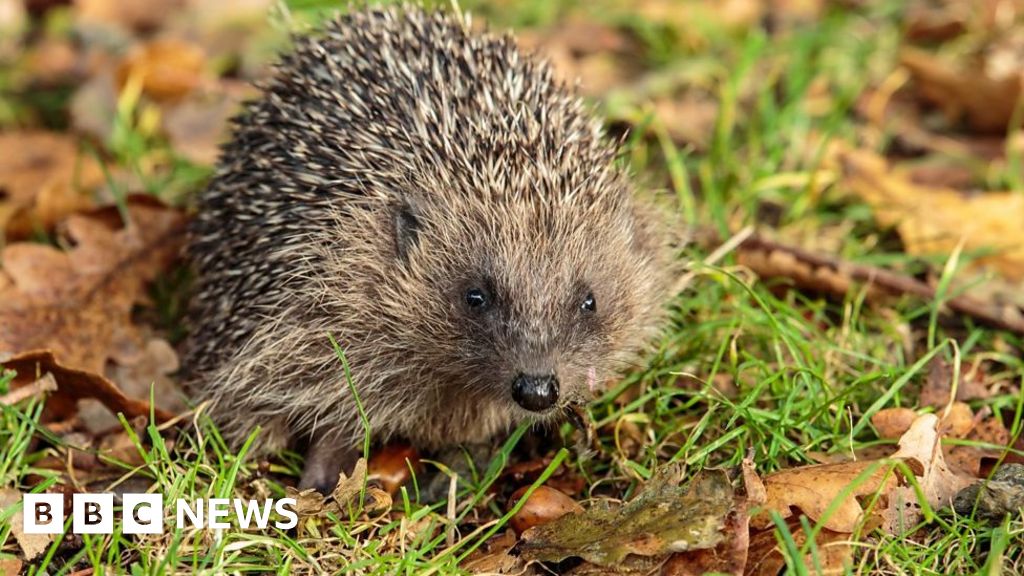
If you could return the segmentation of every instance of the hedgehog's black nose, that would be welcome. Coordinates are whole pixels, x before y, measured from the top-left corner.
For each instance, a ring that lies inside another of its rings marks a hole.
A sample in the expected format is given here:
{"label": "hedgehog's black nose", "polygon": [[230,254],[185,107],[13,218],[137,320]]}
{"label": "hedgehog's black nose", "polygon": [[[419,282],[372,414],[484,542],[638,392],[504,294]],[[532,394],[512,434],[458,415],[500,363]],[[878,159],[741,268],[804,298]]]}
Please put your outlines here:
{"label": "hedgehog's black nose", "polygon": [[543,376],[520,374],[512,382],[512,397],[524,409],[537,412],[543,411],[555,405],[558,398],[558,381],[554,375],[543,375]]}

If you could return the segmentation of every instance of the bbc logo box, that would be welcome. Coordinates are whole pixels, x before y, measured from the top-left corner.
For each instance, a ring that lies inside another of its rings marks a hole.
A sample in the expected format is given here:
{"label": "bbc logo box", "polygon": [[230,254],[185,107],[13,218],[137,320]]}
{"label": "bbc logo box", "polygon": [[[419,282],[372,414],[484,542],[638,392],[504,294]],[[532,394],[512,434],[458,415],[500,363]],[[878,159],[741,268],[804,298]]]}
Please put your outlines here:
{"label": "bbc logo box", "polygon": [[[72,495],[71,520],[71,532],[77,534],[113,534],[115,516],[119,507],[123,534],[161,534],[164,529],[164,502],[161,494],[124,493],[120,499],[120,505],[116,506],[113,493],[77,493]],[[231,528],[230,519],[232,515],[241,529],[257,528],[266,529],[271,523],[279,530],[293,529],[299,523],[295,508],[297,504],[295,498],[269,499],[264,501],[218,498],[192,500],[176,499],[174,507],[176,527],[219,530]],[[25,494],[23,501],[24,532],[32,534],[62,534],[66,525],[63,494]]]}
{"label": "bbc logo box", "polygon": [[[72,496],[71,516],[72,521],[71,532],[78,534],[109,534],[113,532],[115,510],[114,495],[110,493],[77,493]],[[163,497],[158,494],[123,494],[122,499],[122,531],[126,534],[159,534],[163,532]],[[26,534],[63,534],[65,522],[63,494],[45,494],[25,494],[23,502],[24,530]]]}

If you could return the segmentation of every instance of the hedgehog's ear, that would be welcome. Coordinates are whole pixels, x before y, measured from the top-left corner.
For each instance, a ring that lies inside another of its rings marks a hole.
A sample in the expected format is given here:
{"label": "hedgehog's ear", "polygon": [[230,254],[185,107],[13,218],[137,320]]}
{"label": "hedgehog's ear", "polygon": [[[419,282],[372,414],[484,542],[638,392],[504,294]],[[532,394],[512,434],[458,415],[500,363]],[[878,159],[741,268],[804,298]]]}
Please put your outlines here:
{"label": "hedgehog's ear", "polygon": [[417,242],[420,223],[413,206],[407,202],[403,202],[396,207],[393,220],[395,236],[396,251],[400,259],[406,260],[409,252]]}

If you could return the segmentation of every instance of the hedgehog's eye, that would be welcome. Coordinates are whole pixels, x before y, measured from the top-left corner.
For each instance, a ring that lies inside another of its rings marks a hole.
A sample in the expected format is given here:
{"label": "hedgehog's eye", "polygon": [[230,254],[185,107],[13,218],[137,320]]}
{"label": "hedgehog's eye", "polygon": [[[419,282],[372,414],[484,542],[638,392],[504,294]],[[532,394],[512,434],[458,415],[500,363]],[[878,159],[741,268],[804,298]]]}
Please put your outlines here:
{"label": "hedgehog's eye", "polygon": [[488,300],[484,290],[477,288],[471,288],[466,292],[465,297],[466,303],[471,308],[478,309],[487,305]]}
{"label": "hedgehog's eye", "polygon": [[596,300],[593,293],[588,293],[580,305],[581,310],[585,312],[596,312]]}

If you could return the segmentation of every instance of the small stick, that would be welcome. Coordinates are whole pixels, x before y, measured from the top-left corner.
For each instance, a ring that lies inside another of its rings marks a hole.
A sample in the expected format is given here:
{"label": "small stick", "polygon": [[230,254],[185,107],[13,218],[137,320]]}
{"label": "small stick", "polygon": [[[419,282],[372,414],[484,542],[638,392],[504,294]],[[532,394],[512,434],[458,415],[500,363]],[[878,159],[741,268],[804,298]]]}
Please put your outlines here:
{"label": "small stick", "polygon": [[48,372],[41,377],[30,384],[13,389],[0,398],[0,405],[10,406],[28,398],[38,396],[57,389],[57,385],[56,381],[51,373]]}
{"label": "small stick", "polygon": [[[875,289],[892,294],[910,294],[926,300],[933,300],[937,297],[935,288],[914,278],[878,267],[852,263],[832,256],[811,252],[798,247],[780,243],[755,235],[749,235],[738,245],[737,250],[745,264],[761,277],[789,277],[798,285],[841,295],[847,291],[844,285],[854,281],[866,284]],[[1004,309],[969,296],[961,295],[946,300],[943,306],[952,311],[969,316],[988,326],[1024,335],[1024,314],[1014,312],[1013,308]],[[771,266],[769,260],[773,254],[810,268],[798,274],[786,274],[781,272],[777,266]],[[744,254],[763,255],[763,258],[742,258]]]}
{"label": "small stick", "polygon": [[449,548],[453,547],[455,542],[456,509],[456,505],[458,474],[451,474],[450,479],[447,502],[447,518],[449,521],[446,531],[446,542]]}

